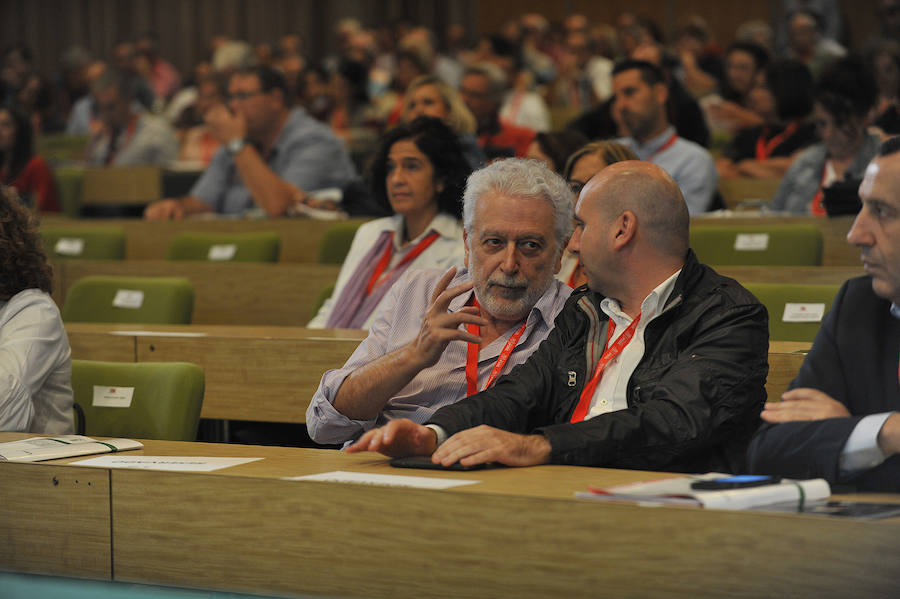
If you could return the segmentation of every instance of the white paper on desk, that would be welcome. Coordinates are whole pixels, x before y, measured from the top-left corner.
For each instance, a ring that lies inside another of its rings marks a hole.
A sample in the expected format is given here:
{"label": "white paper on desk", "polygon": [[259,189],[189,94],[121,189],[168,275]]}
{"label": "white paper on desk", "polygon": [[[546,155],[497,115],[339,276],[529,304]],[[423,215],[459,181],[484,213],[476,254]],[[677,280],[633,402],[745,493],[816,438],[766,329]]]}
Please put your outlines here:
{"label": "white paper on desk", "polygon": [[478,483],[482,481],[396,475],[391,475],[341,471],[333,471],[319,474],[294,477],[287,477],[283,479],[293,481],[306,480],[389,486],[396,486],[435,489],[444,489]]}
{"label": "white paper on desk", "polygon": [[115,331],[110,331],[109,334],[123,336],[136,336],[159,337],[204,337],[208,334],[204,332],[190,332],[168,331],[163,331],[117,330]]}
{"label": "white paper on desk", "polygon": [[264,458],[201,457],[195,456],[113,456],[109,455],[70,463],[69,465],[88,466],[111,468],[121,468],[194,472],[209,472],[247,463],[259,460]]}

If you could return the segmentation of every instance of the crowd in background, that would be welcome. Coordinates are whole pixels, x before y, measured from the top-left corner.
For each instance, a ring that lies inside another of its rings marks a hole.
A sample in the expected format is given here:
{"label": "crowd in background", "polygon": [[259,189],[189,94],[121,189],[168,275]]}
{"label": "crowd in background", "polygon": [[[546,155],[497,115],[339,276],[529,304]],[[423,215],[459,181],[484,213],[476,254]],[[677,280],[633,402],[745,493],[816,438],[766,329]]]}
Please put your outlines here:
{"label": "crowd in background", "polygon": [[[337,52],[316,65],[297,33],[255,45],[218,35],[209,42],[208,57],[183,74],[166,60],[153,33],[117,43],[110,56],[95,56],[77,46],[63,52],[57,73],[36,73],[31,48],[16,43],[4,49],[0,70],[0,178],[4,184],[29,188],[45,211],[59,208],[49,191],[50,168],[34,153],[38,137],[62,133],[92,138],[85,159],[94,166],[180,162],[202,168],[209,164],[221,141],[211,134],[203,115],[226,100],[228,75],[250,65],[267,65],[283,73],[292,103],[332,129],[361,171],[386,130],[423,114],[441,118],[455,131],[473,168],[504,155],[542,157],[559,172],[569,154],[589,140],[630,137],[628,113],[613,98],[613,68],[622,59],[646,61],[658,66],[665,77],[667,117],[680,137],[714,151],[718,176],[783,177],[804,148],[823,142],[829,180],[839,180],[869,138],[900,134],[900,2],[884,0],[877,3],[882,30],[851,52],[840,44],[841,20],[833,2],[786,2],[787,9],[801,4],[822,7],[822,11],[789,10],[784,23],[746,22],[727,40],[714,40],[702,15],[686,15],[668,40],[656,20],[626,12],[613,23],[593,23],[577,13],[555,23],[534,12],[508,21],[499,32],[472,40],[460,25],[450,25],[442,35],[404,20],[380,29],[368,29],[354,19],[342,19],[334,29]],[[154,152],[127,152],[114,137],[129,141],[135,131],[154,140]],[[104,96],[112,82],[125,82],[126,98]],[[834,156],[830,148],[855,150],[851,156]],[[781,207],[791,208],[791,198],[785,198]],[[842,60],[843,74],[833,72]]]}

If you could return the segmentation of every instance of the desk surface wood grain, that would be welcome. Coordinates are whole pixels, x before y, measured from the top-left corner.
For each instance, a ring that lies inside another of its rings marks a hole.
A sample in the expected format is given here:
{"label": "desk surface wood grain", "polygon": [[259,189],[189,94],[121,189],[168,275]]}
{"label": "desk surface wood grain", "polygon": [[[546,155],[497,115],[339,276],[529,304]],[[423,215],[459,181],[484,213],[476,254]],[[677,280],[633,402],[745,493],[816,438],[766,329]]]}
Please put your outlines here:
{"label": "desk surface wood grain", "polygon": [[[140,455],[263,457],[258,461],[209,474],[110,470],[115,580],[248,592],[378,597],[719,596],[754,597],[782,594],[823,597],[889,597],[900,584],[900,573],[894,558],[900,548],[900,522],[847,520],[783,513],[718,511],[676,507],[654,508],[574,499],[573,493],[590,485],[606,486],[667,476],[659,473],[558,466],[461,472],[401,471],[389,468],[384,457],[373,454],[351,455],[336,451],[148,441]],[[444,491],[306,481],[287,481],[280,478],[335,470],[468,479],[479,483]],[[52,467],[89,472],[61,461],[51,463]],[[8,473],[10,464],[0,464],[0,473]]]}

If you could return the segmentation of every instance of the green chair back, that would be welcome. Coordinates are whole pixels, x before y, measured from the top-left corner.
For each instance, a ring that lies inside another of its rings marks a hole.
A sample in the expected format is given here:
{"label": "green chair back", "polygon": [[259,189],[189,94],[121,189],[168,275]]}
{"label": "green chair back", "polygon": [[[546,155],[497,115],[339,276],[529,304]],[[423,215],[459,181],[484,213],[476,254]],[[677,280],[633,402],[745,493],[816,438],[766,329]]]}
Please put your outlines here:
{"label": "green chair back", "polygon": [[280,236],[274,232],[224,233],[205,233],[185,232],[177,235],[170,244],[166,256],[166,260],[194,261],[270,262],[278,262],[281,243]]}
{"label": "green chair back", "polygon": [[117,227],[68,228],[64,227],[42,227],[40,231],[45,249],[48,256],[55,259],[121,260],[125,258],[126,242],[126,235],[124,229]]}
{"label": "green chair back", "polygon": [[66,293],[62,311],[63,320],[67,322],[94,322],[160,324],[190,324],[194,300],[193,287],[188,279],[180,277],[127,277],[98,275],[85,277],[75,282]]}
{"label": "green chair back", "polygon": [[725,266],[818,266],[822,265],[823,239],[821,230],[814,225],[773,225],[769,226],[709,225],[691,227],[690,236],[690,243],[701,262],[712,265]]}
{"label": "green chair back", "polygon": [[81,205],[82,191],[84,175],[84,169],[81,167],[56,167],[54,170],[54,177],[56,181],[59,197],[61,210],[64,215],[71,218],[78,218],[81,213]]}
{"label": "green chair back", "polygon": [[180,362],[107,362],[84,360],[72,360],[72,385],[76,404],[80,405],[83,415],[84,435],[186,441],[195,441],[205,387],[204,372],[198,365]]}
{"label": "green chair back", "polygon": [[317,260],[318,264],[342,264],[349,250],[357,230],[361,223],[357,222],[344,222],[334,224],[325,231],[319,249]]}
{"label": "green chair back", "polygon": [[833,300],[841,285],[798,284],[748,283],[743,285],[766,306],[769,314],[769,323],[770,341],[789,341],[812,342],[820,327],[821,320],[831,307]]}

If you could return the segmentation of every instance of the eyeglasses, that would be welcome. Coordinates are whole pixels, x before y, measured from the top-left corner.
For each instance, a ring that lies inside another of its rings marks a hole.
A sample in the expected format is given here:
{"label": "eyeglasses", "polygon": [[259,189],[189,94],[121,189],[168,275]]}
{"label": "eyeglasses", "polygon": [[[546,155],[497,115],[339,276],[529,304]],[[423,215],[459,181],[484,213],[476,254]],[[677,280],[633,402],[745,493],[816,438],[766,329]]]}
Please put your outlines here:
{"label": "eyeglasses", "polygon": [[250,91],[236,92],[228,95],[227,98],[228,101],[243,101],[255,96],[263,93],[263,90],[256,90]]}

